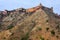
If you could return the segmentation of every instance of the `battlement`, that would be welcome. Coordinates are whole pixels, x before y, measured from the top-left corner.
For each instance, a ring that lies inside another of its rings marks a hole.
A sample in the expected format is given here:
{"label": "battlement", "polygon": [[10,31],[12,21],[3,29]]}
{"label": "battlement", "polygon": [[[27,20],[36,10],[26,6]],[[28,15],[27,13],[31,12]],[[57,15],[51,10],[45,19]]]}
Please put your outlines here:
{"label": "battlement", "polygon": [[50,10],[48,11],[53,12],[53,7],[49,8],[44,6],[41,4],[38,5],[38,6],[31,8],[27,9],[26,12],[31,12],[32,13],[40,9],[46,10]]}

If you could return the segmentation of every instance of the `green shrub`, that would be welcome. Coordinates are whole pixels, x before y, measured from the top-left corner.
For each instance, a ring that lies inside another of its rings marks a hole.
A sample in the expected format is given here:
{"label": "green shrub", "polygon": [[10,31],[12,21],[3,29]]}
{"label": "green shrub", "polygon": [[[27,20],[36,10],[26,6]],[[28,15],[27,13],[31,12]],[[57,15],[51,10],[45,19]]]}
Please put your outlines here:
{"label": "green shrub", "polygon": [[53,29],[51,32],[52,35],[55,35],[55,31]]}
{"label": "green shrub", "polygon": [[20,40],[28,40],[29,36],[29,33],[28,33]]}
{"label": "green shrub", "polygon": [[48,22],[48,20],[45,21]]}
{"label": "green shrub", "polygon": [[45,39],[41,36],[40,35],[40,40],[44,40]]}
{"label": "green shrub", "polygon": [[38,30],[42,30],[41,26],[40,28],[39,26]]}
{"label": "green shrub", "polygon": [[46,30],[48,31],[49,29],[47,26]]}
{"label": "green shrub", "polygon": [[8,26],[8,29],[10,29],[14,27],[12,24]]}

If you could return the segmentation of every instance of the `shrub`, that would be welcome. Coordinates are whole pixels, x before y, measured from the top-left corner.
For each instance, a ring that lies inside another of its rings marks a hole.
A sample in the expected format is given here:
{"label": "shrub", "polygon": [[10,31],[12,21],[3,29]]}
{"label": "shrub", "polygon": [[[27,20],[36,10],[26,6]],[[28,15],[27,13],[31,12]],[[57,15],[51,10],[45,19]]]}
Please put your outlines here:
{"label": "shrub", "polygon": [[20,40],[28,40],[29,36],[29,33],[27,33],[26,36],[25,36]]}
{"label": "shrub", "polygon": [[6,37],[2,38],[5,39],[6,39]]}
{"label": "shrub", "polygon": [[60,28],[59,27],[59,25],[57,25],[56,29]]}
{"label": "shrub", "polygon": [[58,38],[59,38],[59,36],[55,36]]}
{"label": "shrub", "polygon": [[39,26],[38,30],[42,30],[41,26],[40,28]]}
{"label": "shrub", "polygon": [[8,29],[10,29],[14,27],[12,24],[8,26]]}
{"label": "shrub", "polygon": [[50,28],[46,28],[47,32],[49,29]]}
{"label": "shrub", "polygon": [[41,36],[40,35],[40,40],[44,40],[45,39]]}
{"label": "shrub", "polygon": [[55,31],[53,29],[51,32],[52,35],[55,35]]}
{"label": "shrub", "polygon": [[48,38],[47,40],[49,40]]}
{"label": "shrub", "polygon": [[48,20],[45,21],[48,22]]}

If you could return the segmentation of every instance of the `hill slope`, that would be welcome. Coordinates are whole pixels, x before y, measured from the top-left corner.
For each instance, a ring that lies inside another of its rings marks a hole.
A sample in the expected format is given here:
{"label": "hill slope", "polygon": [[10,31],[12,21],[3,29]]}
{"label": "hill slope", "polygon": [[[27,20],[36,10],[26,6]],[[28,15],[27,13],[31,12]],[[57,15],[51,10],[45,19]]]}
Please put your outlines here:
{"label": "hill slope", "polygon": [[1,18],[0,19],[0,40],[60,40],[60,16],[56,15],[53,11],[53,8],[49,8],[45,7],[40,4],[41,5],[28,9],[21,8],[9,11],[8,10],[2,11],[0,13]]}

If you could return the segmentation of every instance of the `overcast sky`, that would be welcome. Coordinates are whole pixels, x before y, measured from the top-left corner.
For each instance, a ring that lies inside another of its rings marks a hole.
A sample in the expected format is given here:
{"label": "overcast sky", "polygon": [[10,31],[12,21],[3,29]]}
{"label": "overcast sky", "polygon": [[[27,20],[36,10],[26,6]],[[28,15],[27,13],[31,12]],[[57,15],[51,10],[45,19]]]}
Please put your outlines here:
{"label": "overcast sky", "polygon": [[5,9],[10,10],[23,7],[24,8],[29,8],[39,5],[41,2],[42,4],[43,5],[50,8],[51,7],[55,8],[54,9],[54,12],[60,14],[60,0],[0,0],[0,10],[4,10]]}

